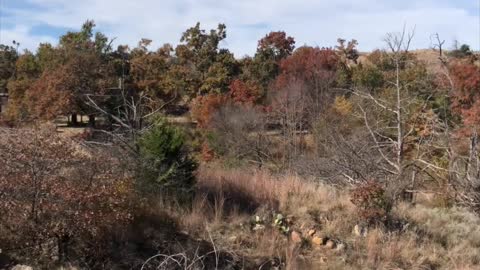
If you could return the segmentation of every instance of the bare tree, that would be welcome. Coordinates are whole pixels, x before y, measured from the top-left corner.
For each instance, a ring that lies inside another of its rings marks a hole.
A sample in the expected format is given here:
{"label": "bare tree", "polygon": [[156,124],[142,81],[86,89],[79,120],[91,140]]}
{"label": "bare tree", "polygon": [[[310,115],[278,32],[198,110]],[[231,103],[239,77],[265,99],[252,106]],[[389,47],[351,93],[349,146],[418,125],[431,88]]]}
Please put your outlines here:
{"label": "bare tree", "polygon": [[[374,144],[374,149],[378,152],[382,162],[379,163],[379,168],[393,177],[393,182],[389,182],[395,187],[395,196],[403,194],[408,187],[412,190],[411,183],[405,183],[406,170],[413,166],[413,162],[411,160],[407,162],[405,157],[406,153],[406,144],[408,140],[415,132],[415,124],[411,124],[411,115],[416,110],[423,110],[426,106],[426,101],[411,93],[409,86],[411,82],[404,81],[401,76],[402,70],[408,67],[410,61],[409,54],[409,49],[414,36],[414,29],[407,32],[405,25],[403,29],[400,33],[390,33],[386,35],[385,40],[388,50],[386,54],[392,64],[393,69],[389,71],[389,75],[386,79],[386,84],[383,95],[372,95],[372,93],[364,89],[356,87],[350,92],[367,102],[359,102],[358,107],[360,115],[363,119],[365,128],[367,129]],[[412,181],[413,183],[417,173],[413,172]]]}
{"label": "bare tree", "polygon": [[251,106],[235,105],[230,104],[221,108],[212,118],[212,128],[215,135],[215,146],[224,156],[241,160],[245,160],[260,167],[273,160],[272,141],[267,132],[267,127],[268,119],[267,114],[263,112],[259,109]]}
{"label": "bare tree", "polygon": [[441,40],[441,39],[438,33],[436,33],[430,38],[434,38],[435,39],[435,43],[433,43],[433,49],[438,49],[439,51],[439,59],[444,63],[443,59],[442,61],[443,55],[443,46],[445,42],[445,40]]}
{"label": "bare tree", "polygon": [[[112,130],[106,130],[102,129],[98,131],[106,134],[115,140],[120,142],[124,146],[136,153],[139,151],[130,143],[135,141],[144,131],[150,128],[152,123],[147,120],[154,116],[176,100],[176,95],[171,99],[161,104],[157,102],[153,102],[152,98],[143,91],[136,91],[132,89],[127,89],[125,86],[124,78],[119,79],[119,87],[110,89],[112,92],[108,95],[95,96],[95,98],[91,95],[86,95],[86,104],[102,115],[112,123]],[[114,110],[105,108],[95,101],[98,99],[114,99]]]}
{"label": "bare tree", "polygon": [[275,120],[280,125],[283,150],[283,166],[288,169],[292,169],[292,161],[302,153],[302,139],[307,127],[308,103],[304,82],[294,81],[288,84],[274,94],[272,102],[272,115]]}
{"label": "bare tree", "polygon": [[447,178],[448,188],[453,190],[455,199],[462,204],[476,209],[480,209],[480,154],[477,127],[471,127],[468,138],[468,151],[465,153],[461,153],[454,144],[462,144],[452,136],[452,128],[459,128],[458,123],[449,120],[447,116],[452,106],[451,99],[455,95],[456,87],[451,72],[449,59],[442,54],[442,47],[445,41],[441,39],[439,33],[434,34],[435,40],[433,47],[439,49],[439,60],[441,67],[441,72],[446,82],[444,93],[446,101],[443,106],[444,122],[443,121],[444,132],[443,136],[444,142],[442,146],[448,157],[448,166],[445,168],[436,168],[447,172]]}

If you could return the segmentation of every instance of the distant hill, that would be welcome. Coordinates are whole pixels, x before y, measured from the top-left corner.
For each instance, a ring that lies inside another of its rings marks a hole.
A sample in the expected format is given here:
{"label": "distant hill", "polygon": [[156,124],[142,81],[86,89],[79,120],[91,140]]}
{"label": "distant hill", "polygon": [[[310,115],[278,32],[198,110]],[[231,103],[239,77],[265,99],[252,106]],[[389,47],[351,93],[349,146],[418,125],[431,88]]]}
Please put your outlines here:
{"label": "distant hill", "polygon": [[[438,73],[441,69],[441,63],[439,60],[439,51],[431,49],[419,49],[415,50],[410,50],[415,56],[416,54],[417,59],[425,63],[429,71],[433,73]],[[364,64],[369,64],[367,57],[371,52],[361,52],[357,62]],[[444,56],[448,56],[449,51],[444,50]],[[475,55],[480,56],[480,52],[475,52]],[[480,65],[480,60],[475,61]],[[480,59],[478,56],[477,59]]]}

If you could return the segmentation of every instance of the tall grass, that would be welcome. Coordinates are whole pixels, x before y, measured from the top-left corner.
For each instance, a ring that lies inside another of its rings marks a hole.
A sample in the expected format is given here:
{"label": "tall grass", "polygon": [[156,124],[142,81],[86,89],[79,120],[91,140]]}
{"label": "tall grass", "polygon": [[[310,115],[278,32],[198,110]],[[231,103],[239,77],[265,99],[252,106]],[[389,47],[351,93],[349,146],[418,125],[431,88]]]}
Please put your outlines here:
{"label": "tall grass", "polygon": [[[203,167],[197,172],[198,184],[196,196],[190,208],[181,210],[163,205],[162,209],[169,209],[169,216],[174,216],[182,230],[207,241],[213,240],[218,248],[254,262],[256,267],[263,264],[281,265],[282,269],[480,269],[480,218],[464,209],[456,208],[434,208],[423,205],[414,206],[405,204],[397,205],[393,211],[393,218],[400,224],[399,228],[379,227],[370,228],[366,237],[355,236],[351,231],[357,222],[357,210],[350,200],[348,190],[339,190],[301,178],[295,175],[273,175],[265,171],[257,170],[226,170],[220,167]],[[317,234],[346,244],[347,248],[340,252],[315,246],[307,241],[303,244],[292,243],[288,236],[269,226],[260,231],[252,231],[249,225],[255,215],[264,216],[273,212],[281,213],[289,219],[292,229],[305,235],[309,229],[316,229]]]}

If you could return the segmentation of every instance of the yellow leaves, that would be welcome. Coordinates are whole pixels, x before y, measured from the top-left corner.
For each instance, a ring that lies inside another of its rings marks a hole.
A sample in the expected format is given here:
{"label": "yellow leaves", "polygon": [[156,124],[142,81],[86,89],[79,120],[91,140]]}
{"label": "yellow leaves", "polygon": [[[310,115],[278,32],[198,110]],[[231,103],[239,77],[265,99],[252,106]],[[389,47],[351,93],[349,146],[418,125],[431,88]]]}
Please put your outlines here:
{"label": "yellow leaves", "polygon": [[116,182],[115,187],[116,192],[119,194],[127,195],[132,192],[133,192],[132,182],[131,179],[126,179]]}
{"label": "yellow leaves", "polygon": [[333,105],[333,109],[339,114],[343,116],[349,115],[352,113],[353,107],[352,103],[343,96],[338,96],[340,97],[336,97]]}

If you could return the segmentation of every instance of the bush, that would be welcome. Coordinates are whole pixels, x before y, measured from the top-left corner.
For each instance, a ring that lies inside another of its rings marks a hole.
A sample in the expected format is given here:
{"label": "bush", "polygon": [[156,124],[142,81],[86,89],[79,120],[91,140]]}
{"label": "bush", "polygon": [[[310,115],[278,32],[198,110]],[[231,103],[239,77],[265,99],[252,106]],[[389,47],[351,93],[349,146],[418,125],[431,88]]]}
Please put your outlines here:
{"label": "bush", "polygon": [[462,44],[460,47],[453,50],[449,53],[449,56],[456,58],[464,58],[473,55],[473,53],[470,48],[470,46],[466,44]]}
{"label": "bush", "polygon": [[33,264],[43,265],[42,269],[53,269],[47,265],[52,264],[57,260],[61,262],[74,258],[83,253],[76,248],[90,242],[97,242],[114,227],[117,229],[131,222],[131,208],[134,198],[131,191],[132,179],[119,155],[114,155],[110,148],[94,147],[79,143],[56,133],[52,126],[41,126],[40,128],[0,129],[0,212],[0,247],[10,255],[27,260]]}
{"label": "bush", "polygon": [[249,162],[261,166],[268,162],[272,161],[271,149],[273,149],[272,140],[266,135],[267,127],[267,119],[266,115],[255,107],[239,105],[226,105],[218,110],[213,116],[211,120],[211,131],[207,136],[208,145],[215,153],[227,160],[240,164],[244,162]]}
{"label": "bush", "polygon": [[208,94],[210,95],[200,96],[194,99],[191,106],[191,114],[193,118],[197,121],[198,127],[202,128],[206,128],[210,125],[213,116],[221,107],[227,103],[227,96],[218,94]]}
{"label": "bush", "polygon": [[353,78],[354,83],[358,87],[364,87],[371,91],[379,88],[383,86],[384,82],[383,74],[377,67],[371,66],[360,66],[355,68],[354,67]]}
{"label": "bush", "polygon": [[371,180],[357,186],[351,193],[351,202],[359,208],[359,214],[360,218],[368,224],[372,225],[377,224],[385,223],[386,222],[391,209],[391,203],[385,193],[385,189],[376,181]]}
{"label": "bush", "polygon": [[186,145],[185,135],[180,129],[172,126],[163,119],[160,119],[146,132],[142,135],[137,144],[140,151],[140,164],[138,174],[141,191],[147,193],[158,195],[159,194],[176,197],[180,199],[191,197],[195,182],[195,172],[197,168],[197,162],[191,157]]}

